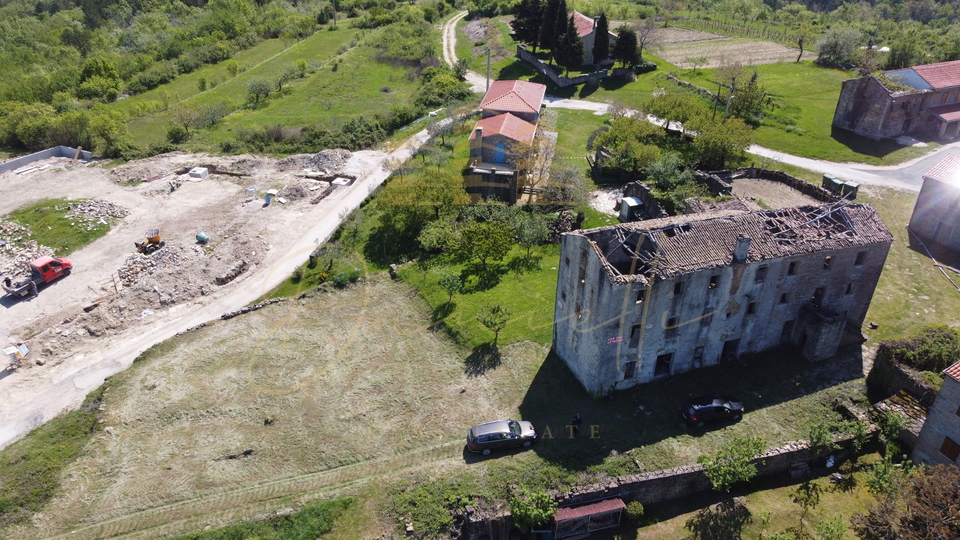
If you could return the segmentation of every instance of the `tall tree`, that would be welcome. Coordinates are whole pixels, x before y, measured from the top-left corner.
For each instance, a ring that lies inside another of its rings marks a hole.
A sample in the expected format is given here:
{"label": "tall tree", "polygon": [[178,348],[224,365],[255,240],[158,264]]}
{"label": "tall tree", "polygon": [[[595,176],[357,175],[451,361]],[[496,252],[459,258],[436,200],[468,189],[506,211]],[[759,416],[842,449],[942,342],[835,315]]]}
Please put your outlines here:
{"label": "tall tree", "polygon": [[564,35],[567,29],[567,11],[566,0],[559,0],[554,26],[552,40],[552,46],[551,48],[553,60],[559,65],[559,55],[562,55],[562,52],[558,54],[558,50],[561,48]]}
{"label": "tall tree", "polygon": [[638,49],[637,34],[629,25],[625,25],[618,28],[617,35],[617,41],[611,52],[612,59],[621,62],[624,67],[628,66],[634,66],[640,63],[641,59]]}
{"label": "tall tree", "polygon": [[559,8],[560,0],[547,0],[542,11],[542,17],[540,22],[539,37],[538,43],[541,48],[552,49],[555,45],[554,36],[555,38],[555,25],[557,14]]}
{"label": "tall tree", "polygon": [[592,52],[593,58],[593,63],[598,66],[609,57],[610,50],[609,31],[608,21],[605,12],[601,12],[600,16],[595,29],[594,44]]}
{"label": "tall tree", "polygon": [[580,68],[584,63],[584,47],[582,39],[578,35],[574,20],[574,16],[571,14],[565,31],[561,37],[558,47],[558,64],[567,70]]}
{"label": "tall tree", "polygon": [[544,8],[539,0],[521,0],[515,11],[515,18],[510,24],[513,30],[515,38],[519,41],[533,47],[535,52],[540,42],[540,35],[541,19]]}
{"label": "tall tree", "polygon": [[644,47],[657,49],[663,45],[664,37],[663,29],[654,23],[652,19],[648,18],[635,28],[635,32],[638,51],[638,57],[642,59],[642,55]]}

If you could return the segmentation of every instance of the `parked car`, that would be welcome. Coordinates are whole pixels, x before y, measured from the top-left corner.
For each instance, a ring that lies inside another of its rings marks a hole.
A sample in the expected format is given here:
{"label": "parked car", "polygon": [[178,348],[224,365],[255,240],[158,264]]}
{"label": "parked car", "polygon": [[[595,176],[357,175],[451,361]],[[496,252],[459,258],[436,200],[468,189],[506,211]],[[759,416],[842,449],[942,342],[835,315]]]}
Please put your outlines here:
{"label": "parked car", "polygon": [[478,452],[488,456],[493,450],[505,448],[521,446],[528,449],[537,438],[537,433],[532,423],[526,421],[504,420],[499,420],[474,426],[469,430],[467,438],[467,448],[473,452]]}
{"label": "parked car", "polygon": [[681,414],[688,423],[696,427],[703,427],[706,422],[721,420],[739,421],[744,413],[744,408],[742,402],[733,396],[707,395],[688,400],[681,408]]}

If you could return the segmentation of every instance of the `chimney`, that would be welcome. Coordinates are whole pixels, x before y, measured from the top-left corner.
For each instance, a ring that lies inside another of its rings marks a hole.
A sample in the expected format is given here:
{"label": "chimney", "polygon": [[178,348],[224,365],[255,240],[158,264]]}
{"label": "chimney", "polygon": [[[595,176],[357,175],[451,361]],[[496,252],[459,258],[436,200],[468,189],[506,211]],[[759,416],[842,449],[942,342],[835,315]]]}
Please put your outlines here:
{"label": "chimney", "polygon": [[595,30],[597,26],[599,18],[599,16],[594,16],[593,19],[593,29]]}
{"label": "chimney", "polygon": [[474,130],[473,137],[470,141],[470,151],[469,156],[471,159],[476,158],[478,162],[483,160],[481,154],[483,134],[483,128],[477,125]]}
{"label": "chimney", "polygon": [[733,264],[740,264],[746,261],[751,242],[751,238],[744,234],[739,234],[733,254]]}

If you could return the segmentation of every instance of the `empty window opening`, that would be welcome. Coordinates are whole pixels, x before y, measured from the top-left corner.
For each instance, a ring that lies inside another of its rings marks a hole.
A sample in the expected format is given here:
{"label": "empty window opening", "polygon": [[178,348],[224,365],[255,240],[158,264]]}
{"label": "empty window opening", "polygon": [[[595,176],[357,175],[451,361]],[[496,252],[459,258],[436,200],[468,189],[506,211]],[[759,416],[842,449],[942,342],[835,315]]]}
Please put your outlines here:
{"label": "empty window opening", "polygon": [[862,266],[865,262],[866,255],[866,251],[861,251],[856,255],[855,264],[857,266]]}
{"label": "empty window opening", "polygon": [[764,282],[767,274],[768,269],[768,265],[762,265],[757,268],[755,279],[755,283],[760,283]]}
{"label": "empty window opening", "polygon": [[824,258],[823,269],[826,270],[830,269],[832,265],[832,256],[828,256]]}
{"label": "empty window opening", "polygon": [[562,291],[561,294],[561,300],[565,302],[566,300],[566,295],[565,291]]}
{"label": "empty window opening", "polygon": [[943,443],[940,449],[940,453],[947,457],[950,460],[955,462],[960,454],[960,445],[948,437],[944,437]]}
{"label": "empty window opening", "polygon": [[576,314],[577,320],[580,320],[583,316],[583,311],[582,304],[578,301],[576,304],[576,308],[575,312]]}
{"label": "empty window opening", "polygon": [[583,284],[585,281],[586,269],[585,265],[580,265],[579,270],[579,276],[578,278],[580,283]]}
{"label": "empty window opening", "polygon": [[636,369],[636,362],[634,361],[624,363],[624,379],[630,379],[634,378]]}
{"label": "empty window opening", "polygon": [[718,285],[720,275],[714,275],[710,277],[709,288],[709,289],[713,289],[717,287]]}
{"label": "empty window opening", "polygon": [[846,287],[845,294],[848,295],[852,294],[853,290],[852,289],[853,286],[852,283],[848,283]]}
{"label": "empty window opening", "polygon": [[654,376],[660,376],[669,375],[671,372],[671,366],[673,353],[666,353],[658,356],[656,362]]}
{"label": "empty window opening", "polygon": [[679,319],[677,318],[679,317],[672,317],[667,319],[666,329],[670,330],[675,329],[677,328]]}
{"label": "empty window opening", "polygon": [[565,258],[564,262],[566,266],[569,266],[570,262],[569,257],[565,257]]}
{"label": "empty window opening", "polygon": [[733,340],[729,340],[725,342],[721,354],[721,360],[732,360],[738,358],[739,340],[738,338]]}
{"label": "empty window opening", "polygon": [[781,304],[785,304],[789,302],[789,297],[788,293],[782,293],[780,297],[779,303]]}
{"label": "empty window opening", "polygon": [[639,342],[641,335],[641,325],[636,325],[631,327],[629,346],[631,348],[638,348]]}
{"label": "empty window opening", "polygon": [[960,407],[958,407],[956,414],[958,416],[960,416]]}
{"label": "empty window opening", "polygon": [[794,262],[790,262],[788,266],[788,270],[787,274],[790,275],[796,275],[798,267],[798,263],[799,262],[795,261]]}
{"label": "empty window opening", "polygon": [[699,367],[702,363],[703,358],[704,354],[704,346],[700,346],[695,348],[693,356],[693,362],[695,367]]}
{"label": "empty window opening", "polygon": [[821,287],[815,289],[814,293],[811,299],[811,304],[815,307],[821,307],[825,293],[825,288]]}
{"label": "empty window opening", "polygon": [[788,320],[783,323],[783,325],[780,337],[780,342],[785,345],[791,341],[794,327],[794,320]]}
{"label": "empty window opening", "polygon": [[683,290],[683,282],[676,282],[674,286],[674,295],[678,295],[682,294]]}
{"label": "empty window opening", "polygon": [[636,303],[636,304],[640,304],[644,301],[646,293],[646,289],[641,289],[637,292]]}
{"label": "empty window opening", "polygon": [[747,311],[747,315],[752,315],[756,314],[757,310],[758,302],[751,302],[748,304]]}

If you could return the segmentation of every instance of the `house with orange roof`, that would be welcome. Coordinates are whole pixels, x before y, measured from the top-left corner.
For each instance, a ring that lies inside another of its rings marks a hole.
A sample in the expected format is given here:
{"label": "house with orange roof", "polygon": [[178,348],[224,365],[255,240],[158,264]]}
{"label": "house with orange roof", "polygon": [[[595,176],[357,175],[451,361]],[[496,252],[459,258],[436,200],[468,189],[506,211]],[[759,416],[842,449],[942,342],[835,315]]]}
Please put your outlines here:
{"label": "house with orange roof", "polygon": [[930,242],[960,252],[960,155],[946,154],[944,158],[922,176],[923,182],[908,227],[911,232],[925,242]]}
{"label": "house with orange roof", "polygon": [[511,156],[511,148],[517,144],[532,144],[536,135],[540,112],[546,89],[545,85],[517,80],[493,81],[481,103],[481,118],[477,123],[470,135],[470,157],[467,165],[468,173],[465,177],[465,188],[475,203],[482,199],[494,198],[512,204],[516,203],[519,177],[523,171],[518,171]]}
{"label": "house with orange roof", "polygon": [[910,136],[940,140],[955,139],[960,133],[960,61],[950,61],[883,72],[879,77],[873,75],[843,82],[832,125],[875,140]]}
{"label": "house with orange roof", "polygon": [[928,412],[912,455],[913,462],[928,465],[944,464],[958,466],[960,457],[960,361],[947,368],[942,374],[944,378],[941,388]]}
{"label": "house with orange roof", "polygon": [[[597,21],[600,17],[589,17],[574,10],[571,14],[574,18],[574,22],[578,35],[583,42],[584,50],[584,64],[594,64],[593,49],[595,41]],[[608,31],[609,35],[609,41],[611,48],[616,42],[616,34]],[[613,60],[609,58],[602,63],[607,64],[613,64]]]}

